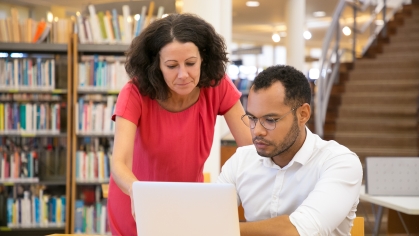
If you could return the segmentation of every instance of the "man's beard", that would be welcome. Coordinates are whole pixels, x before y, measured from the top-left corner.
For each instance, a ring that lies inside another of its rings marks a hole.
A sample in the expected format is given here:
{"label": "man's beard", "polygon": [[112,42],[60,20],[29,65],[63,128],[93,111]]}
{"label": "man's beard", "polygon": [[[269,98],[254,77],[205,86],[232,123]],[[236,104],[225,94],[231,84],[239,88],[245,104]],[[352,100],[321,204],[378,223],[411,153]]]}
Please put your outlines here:
{"label": "man's beard", "polygon": [[276,145],[273,143],[263,139],[254,138],[253,141],[258,140],[262,140],[266,143],[270,145],[275,146],[275,148],[271,153],[261,152],[258,149],[257,152],[260,156],[271,158],[272,158],[281,154],[285,152],[290,149],[290,148],[296,141],[299,135],[299,129],[296,116],[294,116],[293,124],[291,128],[285,137],[285,140],[280,144]]}

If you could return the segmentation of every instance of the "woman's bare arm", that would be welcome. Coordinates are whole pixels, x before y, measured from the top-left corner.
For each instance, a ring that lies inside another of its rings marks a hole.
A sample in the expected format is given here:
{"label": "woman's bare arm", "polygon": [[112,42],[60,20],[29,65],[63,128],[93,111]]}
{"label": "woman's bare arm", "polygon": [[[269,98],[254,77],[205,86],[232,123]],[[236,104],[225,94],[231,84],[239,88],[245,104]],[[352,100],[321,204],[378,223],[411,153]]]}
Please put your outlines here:
{"label": "woman's bare arm", "polygon": [[134,141],[137,128],[135,124],[128,120],[118,116],[116,116],[116,122],[114,142],[113,153],[111,160],[111,171],[112,177],[116,183],[119,187],[125,194],[130,195],[130,190],[133,182],[138,180],[135,176],[132,171],[132,166],[134,145]]}
{"label": "woman's bare arm", "polygon": [[231,132],[238,146],[243,146],[252,144],[252,140],[250,130],[250,128],[245,125],[241,120],[241,116],[246,113],[245,112],[242,105],[240,101],[236,101],[238,102],[224,115],[224,117]]}

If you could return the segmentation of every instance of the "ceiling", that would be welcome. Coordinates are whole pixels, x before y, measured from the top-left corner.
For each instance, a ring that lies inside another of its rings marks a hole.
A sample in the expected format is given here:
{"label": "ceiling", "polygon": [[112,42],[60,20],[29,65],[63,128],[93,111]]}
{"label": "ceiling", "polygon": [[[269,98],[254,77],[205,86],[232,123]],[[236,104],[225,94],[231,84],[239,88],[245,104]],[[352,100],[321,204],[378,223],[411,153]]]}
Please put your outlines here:
{"label": "ceiling", "polygon": [[[263,44],[274,44],[271,38],[274,31],[286,31],[285,22],[285,4],[288,0],[259,0],[261,6],[252,8],[246,6],[246,0],[232,0],[233,18],[233,41],[237,43],[262,45]],[[333,12],[338,0],[306,0],[306,14],[305,12],[307,29],[312,33],[312,38],[306,41],[306,45],[310,47],[321,47],[322,40],[331,19]],[[125,0],[56,0],[2,0],[2,2],[31,6],[34,5],[48,7],[52,5],[62,6],[66,8],[67,14],[85,10],[88,4],[94,4],[98,12],[102,8],[110,10],[115,3],[129,3],[131,7],[131,14],[140,12],[143,5],[148,6],[150,0],[133,0],[129,1]],[[175,0],[154,0],[156,6],[165,6],[165,12],[176,12]],[[314,17],[312,13],[320,10],[326,13],[325,17],[318,18]],[[278,44],[283,46],[287,39],[284,36]]]}

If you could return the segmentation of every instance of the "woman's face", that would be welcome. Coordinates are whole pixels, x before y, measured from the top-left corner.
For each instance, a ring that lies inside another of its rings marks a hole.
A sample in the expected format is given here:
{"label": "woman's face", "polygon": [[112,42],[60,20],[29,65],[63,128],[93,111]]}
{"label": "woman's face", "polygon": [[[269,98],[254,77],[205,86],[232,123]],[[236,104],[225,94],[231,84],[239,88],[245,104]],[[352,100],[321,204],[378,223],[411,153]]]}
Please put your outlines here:
{"label": "woman's face", "polygon": [[160,68],[166,83],[172,92],[181,96],[190,94],[199,82],[201,64],[202,60],[197,46],[193,42],[181,43],[177,41],[173,41],[163,47],[160,51]]}

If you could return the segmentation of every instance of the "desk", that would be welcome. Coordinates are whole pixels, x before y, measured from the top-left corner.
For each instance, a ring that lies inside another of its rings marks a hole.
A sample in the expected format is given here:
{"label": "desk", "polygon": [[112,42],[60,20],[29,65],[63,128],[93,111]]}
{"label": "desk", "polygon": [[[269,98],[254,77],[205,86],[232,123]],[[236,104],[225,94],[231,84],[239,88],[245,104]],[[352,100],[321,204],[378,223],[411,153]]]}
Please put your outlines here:
{"label": "desk", "polygon": [[[399,217],[401,217],[400,212],[412,215],[419,215],[419,196],[415,197],[390,196],[375,196],[369,195],[365,193],[365,187],[363,184],[360,191],[360,199],[369,202],[378,206],[377,214],[376,212],[375,217],[375,223],[373,231],[374,236],[378,235],[379,230],[383,213],[383,207],[395,210],[399,213]],[[409,234],[407,227],[404,223],[403,219],[401,218],[402,223],[407,233]]]}

